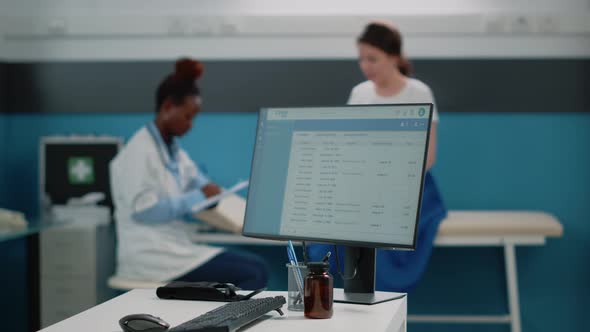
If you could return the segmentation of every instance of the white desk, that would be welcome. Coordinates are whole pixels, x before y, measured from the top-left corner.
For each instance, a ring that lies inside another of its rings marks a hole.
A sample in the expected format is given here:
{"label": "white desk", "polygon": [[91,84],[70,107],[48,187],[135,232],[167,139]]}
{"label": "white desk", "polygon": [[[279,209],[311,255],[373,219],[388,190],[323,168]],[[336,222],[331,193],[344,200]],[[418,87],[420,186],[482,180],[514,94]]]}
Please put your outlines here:
{"label": "white desk", "polygon": [[[518,290],[518,278],[516,264],[516,246],[537,246],[544,245],[548,237],[561,237],[563,233],[563,227],[557,218],[547,213],[535,211],[449,211],[447,218],[441,222],[435,242],[435,246],[454,247],[503,247],[504,257],[508,304],[508,313],[504,315],[410,315],[408,319],[411,322],[438,323],[457,323],[510,324],[512,332],[521,332],[520,315],[520,308]],[[275,241],[244,237],[239,235],[227,234],[202,234],[194,233],[193,241],[202,243],[217,244],[262,245],[285,245],[285,241]]]}
{"label": "white desk", "polygon": [[[184,301],[174,300],[162,300],[157,298],[154,289],[136,289],[86,311],[44,329],[43,332],[90,332],[94,331],[107,332],[121,331],[117,321],[125,315],[135,313],[148,313],[162,318],[172,326],[177,325],[224,304],[219,302]],[[370,331],[406,332],[407,297],[370,306],[334,303],[334,316],[330,319],[306,319],[301,312],[288,311],[285,304],[282,309],[285,315],[281,316],[276,312],[269,313],[268,318],[251,324],[246,330],[251,331],[288,332],[337,331],[341,332],[366,330],[370,325]],[[281,295],[286,296],[286,292],[265,292],[257,297]]]}

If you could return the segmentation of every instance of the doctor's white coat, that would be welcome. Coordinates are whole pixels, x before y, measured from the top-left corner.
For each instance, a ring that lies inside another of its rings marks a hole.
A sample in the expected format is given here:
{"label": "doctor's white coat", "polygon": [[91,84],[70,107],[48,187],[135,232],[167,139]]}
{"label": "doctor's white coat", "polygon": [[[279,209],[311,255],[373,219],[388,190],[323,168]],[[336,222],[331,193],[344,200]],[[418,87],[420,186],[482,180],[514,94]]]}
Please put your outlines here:
{"label": "doctor's white coat", "polygon": [[162,282],[169,281],[181,276],[203,264],[224,250],[220,248],[194,244],[191,240],[191,232],[186,223],[180,220],[157,224],[143,223],[133,220],[134,205],[139,195],[149,191],[161,197],[166,195],[175,196],[181,194],[191,180],[197,176],[198,169],[184,150],[180,149],[177,160],[180,174],[180,185],[166,166],[166,161],[162,159],[158,145],[146,127],[142,127],[113,160],[110,165],[111,188],[115,210],[115,217],[117,236],[117,276],[129,279]]}

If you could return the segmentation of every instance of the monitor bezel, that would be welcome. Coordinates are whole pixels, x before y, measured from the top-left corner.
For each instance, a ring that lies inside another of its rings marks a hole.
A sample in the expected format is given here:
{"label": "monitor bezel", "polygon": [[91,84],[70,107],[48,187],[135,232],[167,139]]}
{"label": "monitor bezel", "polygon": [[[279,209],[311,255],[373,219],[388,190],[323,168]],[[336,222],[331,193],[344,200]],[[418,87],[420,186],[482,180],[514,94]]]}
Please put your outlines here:
{"label": "monitor bezel", "polygon": [[[351,105],[329,106],[302,106],[280,107],[267,107],[261,108],[258,112],[256,135],[258,137],[260,130],[260,118],[264,110],[279,109],[291,110],[315,108],[320,109],[328,109],[332,108],[336,109],[351,108],[363,108],[378,107],[380,108],[390,106],[394,107],[403,106],[418,106],[429,107],[430,110],[428,120],[426,144],[424,152],[419,194],[414,233],[412,244],[373,242],[326,238],[320,238],[307,236],[280,235],[261,233],[246,232],[246,228],[249,204],[246,204],[246,209],[244,219],[244,225],[242,229],[242,235],[248,237],[275,240],[290,240],[311,242],[337,244],[359,247],[393,249],[412,250],[416,250],[417,234],[419,225],[423,191],[430,140],[430,133],[434,109],[434,103],[397,103],[393,104],[373,104]],[[250,172],[250,181],[254,170],[254,163],[256,159],[256,150],[257,140],[255,139],[252,156]],[[248,188],[248,197],[253,187],[252,182]]]}

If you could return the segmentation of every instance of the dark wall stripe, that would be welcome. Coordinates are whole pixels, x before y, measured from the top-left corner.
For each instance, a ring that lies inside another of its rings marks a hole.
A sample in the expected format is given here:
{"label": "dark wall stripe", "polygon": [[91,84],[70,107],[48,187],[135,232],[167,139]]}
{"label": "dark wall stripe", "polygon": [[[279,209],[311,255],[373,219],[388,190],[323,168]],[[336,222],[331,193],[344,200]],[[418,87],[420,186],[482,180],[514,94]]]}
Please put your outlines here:
{"label": "dark wall stripe", "polygon": [[[590,70],[590,60],[420,60],[413,62],[417,77],[432,86],[441,112],[521,112],[590,111]],[[7,87],[1,90],[10,97],[5,101],[9,112],[150,112],[154,110],[153,94],[160,80],[173,69],[173,62],[85,62],[75,63],[8,64],[0,67],[5,73]],[[345,102],[352,86],[364,80],[355,60],[324,61],[314,60],[292,61],[206,61],[206,72],[200,84],[205,104],[204,111],[225,112],[251,112],[265,106],[337,105]]]}
{"label": "dark wall stripe", "polygon": [[8,65],[0,63],[0,112],[8,112],[8,102],[7,95],[8,91],[7,82],[8,77],[7,76]]}
{"label": "dark wall stripe", "polygon": [[525,112],[557,112],[564,111],[573,112],[590,111],[590,59],[588,60],[449,60],[443,61],[433,60],[416,62],[416,75],[430,84],[442,111]]}

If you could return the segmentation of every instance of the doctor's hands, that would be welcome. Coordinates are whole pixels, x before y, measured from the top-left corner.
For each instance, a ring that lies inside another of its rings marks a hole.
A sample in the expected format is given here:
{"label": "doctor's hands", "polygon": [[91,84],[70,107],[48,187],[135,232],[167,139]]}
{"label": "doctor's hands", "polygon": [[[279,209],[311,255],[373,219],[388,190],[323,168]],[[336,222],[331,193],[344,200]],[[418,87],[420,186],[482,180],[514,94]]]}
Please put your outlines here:
{"label": "doctor's hands", "polygon": [[205,195],[208,198],[217,195],[221,193],[221,188],[217,185],[213,183],[209,183],[201,188],[201,190]]}

